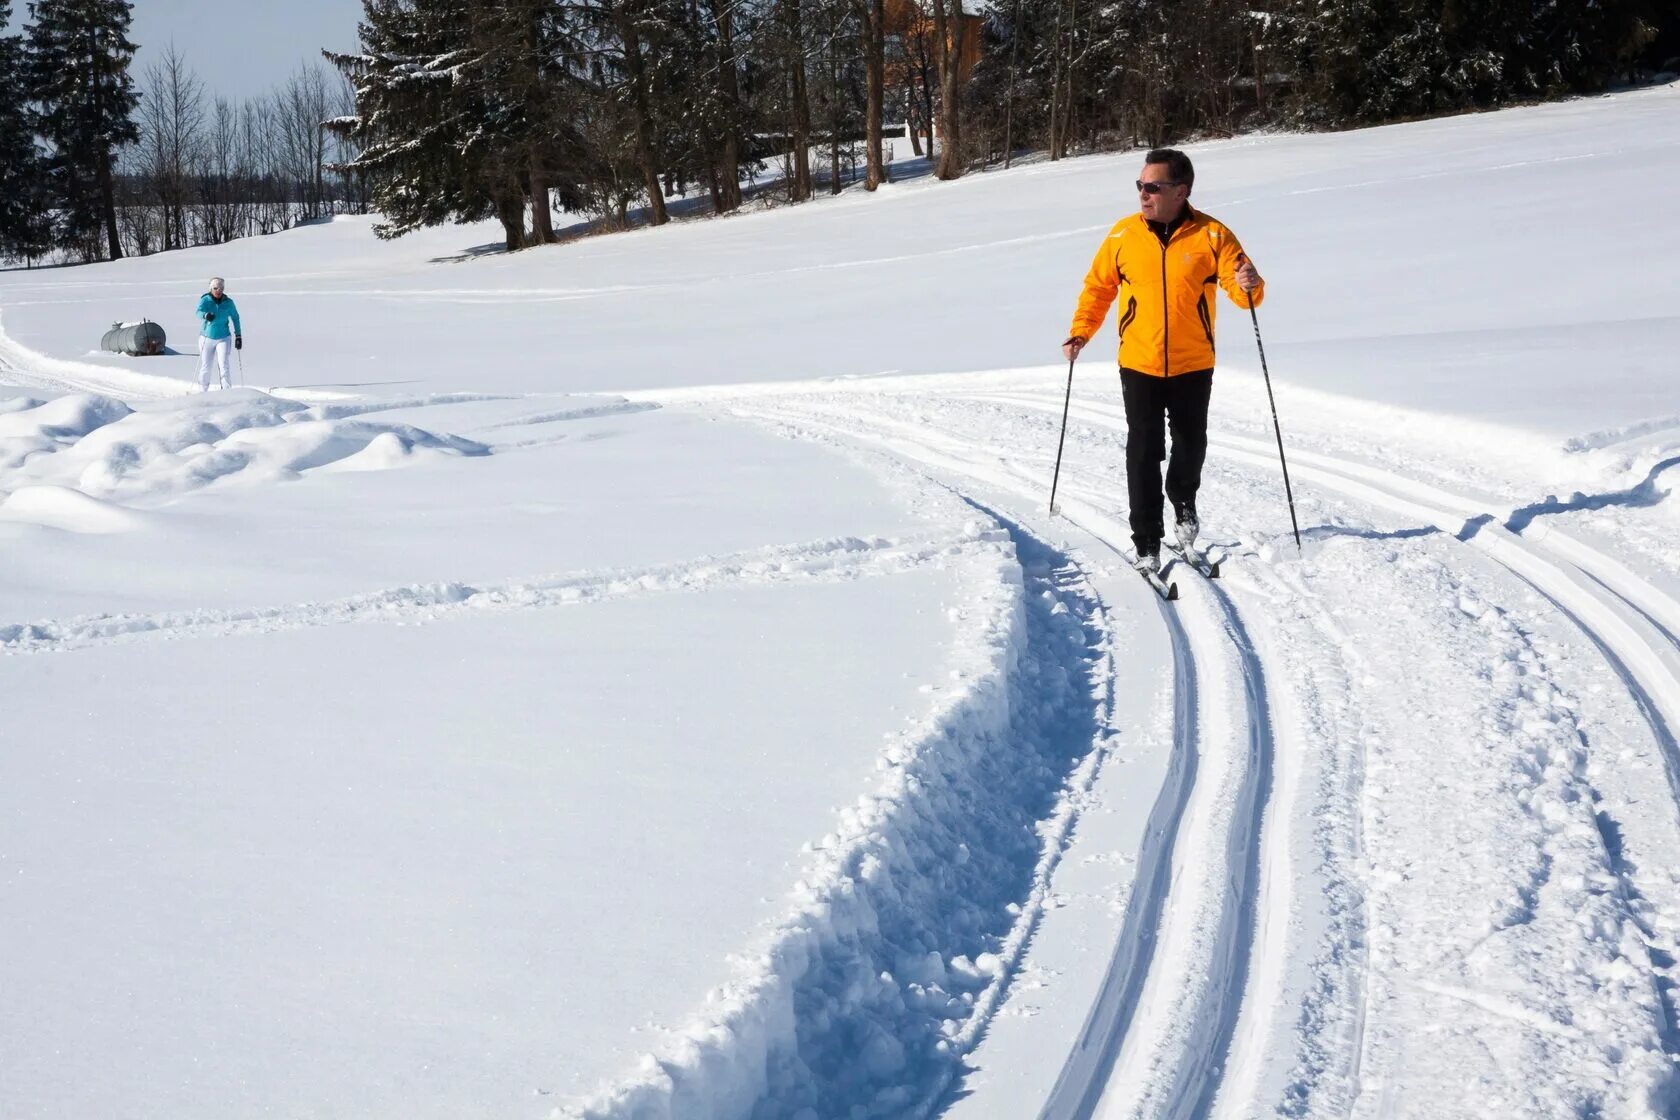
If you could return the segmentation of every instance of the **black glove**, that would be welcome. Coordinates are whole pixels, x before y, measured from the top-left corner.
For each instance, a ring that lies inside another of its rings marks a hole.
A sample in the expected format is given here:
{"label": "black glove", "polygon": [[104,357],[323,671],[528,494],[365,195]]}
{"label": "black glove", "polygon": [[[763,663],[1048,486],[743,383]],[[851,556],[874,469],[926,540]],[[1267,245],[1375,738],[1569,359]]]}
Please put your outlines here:
{"label": "black glove", "polygon": [[236,335],[234,338],[234,348],[238,350],[242,349],[242,335]]}
{"label": "black glove", "polygon": [[214,311],[205,312],[204,317],[206,322],[213,322],[216,316]]}

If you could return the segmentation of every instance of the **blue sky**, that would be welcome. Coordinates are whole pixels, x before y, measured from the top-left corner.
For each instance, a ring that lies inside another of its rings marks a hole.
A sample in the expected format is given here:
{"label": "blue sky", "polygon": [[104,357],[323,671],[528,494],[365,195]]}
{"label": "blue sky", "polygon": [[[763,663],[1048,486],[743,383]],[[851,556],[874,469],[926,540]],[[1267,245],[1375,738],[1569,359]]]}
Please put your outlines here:
{"label": "blue sky", "polygon": [[[356,28],[363,8],[359,0],[135,0],[130,37],[139,46],[134,71],[137,82],[152,59],[172,41],[205,85],[207,95],[242,99],[265,93],[297,69],[300,63],[319,60],[321,47],[347,51],[357,46]],[[13,0],[12,31],[18,31],[29,21],[27,0]]]}

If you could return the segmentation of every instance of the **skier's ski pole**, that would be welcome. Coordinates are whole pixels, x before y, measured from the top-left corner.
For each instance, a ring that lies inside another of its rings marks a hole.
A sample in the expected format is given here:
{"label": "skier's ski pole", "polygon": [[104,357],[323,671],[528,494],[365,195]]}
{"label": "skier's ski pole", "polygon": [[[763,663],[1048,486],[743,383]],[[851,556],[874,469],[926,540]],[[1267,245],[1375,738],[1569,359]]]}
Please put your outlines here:
{"label": "skier's ski pole", "polygon": [[238,358],[240,377],[240,386],[242,389],[245,385],[245,381],[243,367],[242,350],[236,348],[236,354]]}
{"label": "skier's ski pole", "polygon": [[1252,292],[1248,292],[1248,303],[1267,390],[1278,448],[1295,541],[1299,552],[1302,548],[1298,524],[1287,467],[1282,438],[1266,361]]}
{"label": "skier's ski pole", "polygon": [[1059,472],[1065,440],[1071,396],[1075,357],[1069,360],[1068,376],[1061,429],[1050,497],[1049,511],[1052,516],[1057,512],[1055,498],[1057,487],[1059,483]]}

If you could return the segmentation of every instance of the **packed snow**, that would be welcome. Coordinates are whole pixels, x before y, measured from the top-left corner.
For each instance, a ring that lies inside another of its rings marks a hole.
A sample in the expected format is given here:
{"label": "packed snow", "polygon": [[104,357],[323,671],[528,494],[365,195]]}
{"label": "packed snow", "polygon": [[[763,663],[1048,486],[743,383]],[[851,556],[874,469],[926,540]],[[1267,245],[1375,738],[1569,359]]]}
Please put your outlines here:
{"label": "packed snow", "polygon": [[[1171,604],[1128,570],[1123,417],[1109,325],[1069,375],[1054,359],[1094,244],[1132,202],[1137,153],[1037,163],[938,184],[905,162],[884,190],[501,255],[487,226],[438,228],[387,244],[356,217],[209,248],[77,268],[0,272],[0,628],[10,733],[0,761],[0,1113],[8,1117],[463,1116],[654,1119],[1680,1116],[1680,523],[1671,495],[1680,462],[1680,326],[1666,273],[1679,254],[1680,85],[1335,135],[1267,135],[1196,145],[1196,202],[1234,228],[1269,283],[1259,316],[1302,529],[1296,550],[1250,316],[1225,302],[1201,511],[1221,578],[1170,564]],[[247,322],[241,387],[197,394],[191,304],[221,274]],[[145,316],[170,329],[172,351],[149,359],[97,352],[104,327]],[[1064,406],[1069,420],[1055,516],[1046,509]]]}

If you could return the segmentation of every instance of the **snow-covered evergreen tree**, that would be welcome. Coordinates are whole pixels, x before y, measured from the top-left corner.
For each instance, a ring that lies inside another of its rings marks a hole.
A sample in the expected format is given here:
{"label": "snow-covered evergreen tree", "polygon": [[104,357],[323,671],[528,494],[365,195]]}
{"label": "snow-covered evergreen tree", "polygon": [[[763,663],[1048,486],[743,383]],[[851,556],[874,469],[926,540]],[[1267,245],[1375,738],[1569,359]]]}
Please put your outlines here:
{"label": "snow-covered evergreen tree", "polygon": [[[0,165],[6,168],[6,187],[0,194],[0,257],[25,260],[42,255],[50,248],[51,233],[44,191],[44,166],[35,139],[35,126],[29,106],[21,37],[0,35]],[[0,0],[0,28],[7,25],[11,12],[10,0]]]}
{"label": "snow-covered evergreen tree", "polygon": [[117,149],[139,138],[133,115],[138,99],[129,70],[136,46],[127,39],[132,5],[125,0],[35,0],[29,5],[32,21],[27,29],[26,76],[41,135],[50,150],[46,159],[48,192],[55,215],[55,239],[60,246],[74,247],[91,259],[100,256],[102,234],[105,252],[113,259],[122,256],[115,201],[115,158]]}
{"label": "snow-covered evergreen tree", "polygon": [[[493,214],[503,223],[510,249],[552,239],[550,190],[557,190],[563,204],[578,204],[582,197],[580,178],[588,161],[581,138],[583,82],[561,6],[549,0],[365,0],[359,54],[329,56],[349,76],[356,93],[356,114],[330,122],[332,128],[356,141],[361,151],[350,167],[371,177],[373,203],[386,217],[376,230],[387,238],[448,220],[473,220]],[[522,215],[528,201],[532,211],[532,233],[526,234]]]}

